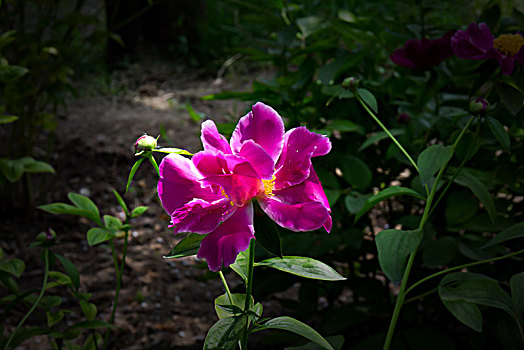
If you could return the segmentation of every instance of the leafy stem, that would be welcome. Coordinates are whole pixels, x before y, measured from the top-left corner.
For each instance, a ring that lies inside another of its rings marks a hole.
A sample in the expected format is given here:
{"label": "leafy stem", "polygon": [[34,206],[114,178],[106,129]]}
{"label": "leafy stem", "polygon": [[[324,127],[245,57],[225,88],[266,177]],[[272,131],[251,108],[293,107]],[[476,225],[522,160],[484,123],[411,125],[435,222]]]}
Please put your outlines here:
{"label": "leafy stem", "polygon": [[[244,308],[244,312],[248,312],[249,310],[251,298],[253,279],[254,262],[255,244],[255,239],[251,239],[249,244],[248,271],[248,275],[246,287],[245,301]],[[249,321],[246,321],[246,325],[244,331],[242,335],[241,344],[241,350],[247,350],[247,342],[249,326]]]}

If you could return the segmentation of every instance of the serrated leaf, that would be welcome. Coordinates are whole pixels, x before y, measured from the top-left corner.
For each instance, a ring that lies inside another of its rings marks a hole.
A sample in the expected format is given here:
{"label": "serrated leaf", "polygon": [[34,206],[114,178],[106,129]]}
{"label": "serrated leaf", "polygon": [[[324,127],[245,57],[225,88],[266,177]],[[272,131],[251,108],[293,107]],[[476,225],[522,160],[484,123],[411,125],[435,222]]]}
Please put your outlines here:
{"label": "serrated leaf", "polygon": [[473,193],[482,203],[489,216],[492,223],[495,223],[497,215],[496,208],[493,199],[489,193],[486,187],[477,178],[470,174],[464,171],[463,171],[456,177],[455,182],[460,185],[469,188]]}
{"label": "serrated leaf", "polygon": [[420,199],[424,200],[424,197],[417,192],[409,188],[397,186],[392,186],[387,188],[375,195],[367,199],[363,207],[360,209],[355,218],[355,222],[377,204],[382,201],[386,199],[394,196],[403,195],[408,195]]}
{"label": "serrated leaf", "polygon": [[406,263],[407,257],[417,249],[422,239],[422,230],[406,231],[391,229],[379,232],[375,237],[378,253],[378,258],[382,270],[386,275],[394,284],[398,284],[402,279]]}
{"label": "serrated leaf", "polygon": [[56,257],[62,265],[67,274],[70,278],[73,285],[76,290],[78,290],[80,281],[80,276],[78,271],[76,267],[70,260],[63,256],[59,254],[55,254]]}
{"label": "serrated leaf", "polygon": [[524,237],[524,221],[516,224],[505,229],[494,237],[483,246],[482,249],[489,247],[514,239]]}
{"label": "serrated leaf", "polygon": [[177,258],[195,255],[200,247],[201,241],[207,236],[204,234],[191,233],[184,238],[167,254],[162,258]]}
{"label": "serrated leaf", "polygon": [[25,264],[22,260],[18,259],[14,259],[4,260],[0,260],[0,271],[3,271],[8,273],[19,278],[25,269]]}
{"label": "serrated leaf", "polygon": [[501,145],[505,150],[509,151],[510,145],[510,140],[509,136],[504,127],[499,121],[493,118],[488,116],[487,119],[488,124],[490,129],[494,136]]}
{"label": "serrated leaf", "polygon": [[255,266],[265,266],[306,278],[330,281],[345,280],[346,278],[342,276],[335,270],[329,266],[317,260],[311,258],[294,256],[285,256],[282,258],[273,258],[264,260],[255,264]]}
{"label": "serrated leaf", "polygon": [[363,88],[359,88],[357,89],[358,93],[362,99],[373,111],[376,115],[378,112],[378,106],[377,101],[373,94],[368,90]]}
{"label": "serrated leaf", "polygon": [[309,340],[318,345],[322,348],[328,350],[334,350],[332,346],[317,332],[312,328],[304,323],[290,317],[286,316],[282,316],[270,320],[266,322],[263,326],[268,329],[275,329],[288,331],[299,335]]}
{"label": "serrated leaf", "polygon": [[423,185],[427,185],[432,176],[436,174],[439,170],[447,164],[451,158],[453,154],[453,146],[446,146],[446,147],[436,144],[438,145],[433,145],[425,149],[418,157],[417,164],[419,168],[420,178]]}
{"label": "serrated leaf", "polygon": [[91,228],[87,233],[87,240],[89,245],[92,246],[109,240],[114,238],[115,237],[115,233],[114,231],[110,231],[104,228]]}
{"label": "serrated leaf", "polygon": [[211,350],[215,349],[226,350],[233,350],[237,348],[239,341],[246,326],[247,318],[246,316],[240,316],[236,317],[230,317],[221,319],[210,328],[207,334],[204,344],[204,350]]}

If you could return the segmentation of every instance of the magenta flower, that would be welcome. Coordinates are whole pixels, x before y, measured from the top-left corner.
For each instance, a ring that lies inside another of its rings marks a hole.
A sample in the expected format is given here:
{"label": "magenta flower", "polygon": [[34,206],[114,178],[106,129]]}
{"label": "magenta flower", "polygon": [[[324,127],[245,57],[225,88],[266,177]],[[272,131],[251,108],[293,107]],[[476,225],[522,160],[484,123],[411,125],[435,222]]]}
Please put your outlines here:
{"label": "magenta flower", "polygon": [[406,41],[404,47],[396,50],[390,55],[390,59],[396,64],[402,66],[415,69],[427,70],[438,64],[445,59],[453,55],[450,44],[450,39],[454,32],[455,31],[449,31],[441,38],[430,40],[424,37],[420,40],[416,40],[414,39]]}
{"label": "magenta flower", "polygon": [[466,31],[458,30],[451,40],[451,45],[455,53],[459,58],[476,60],[495,59],[498,61],[502,74],[509,75],[514,71],[515,60],[524,66],[524,37],[520,34],[503,34],[495,39],[489,28],[485,23],[470,23]]}
{"label": "magenta flower", "polygon": [[202,123],[201,139],[205,150],[195,154],[191,160],[177,154],[171,154],[165,157],[160,165],[160,180],[158,184],[158,191],[162,204],[171,217],[171,223],[175,233],[192,232],[208,235],[203,239],[197,257],[206,259],[210,270],[217,271],[234,263],[238,253],[246,249],[254,235],[252,199],[256,198],[265,212],[278,224],[293,231],[307,231],[324,227],[327,232],[331,231],[332,222],[329,204],[311,162],[311,157],[325,155],[331,150],[331,143],[327,137],[310,132],[303,126],[285,132],[282,118],[271,107],[259,102],[252,107],[252,111],[240,119],[229,142],[218,131],[214,123],[209,120]]}

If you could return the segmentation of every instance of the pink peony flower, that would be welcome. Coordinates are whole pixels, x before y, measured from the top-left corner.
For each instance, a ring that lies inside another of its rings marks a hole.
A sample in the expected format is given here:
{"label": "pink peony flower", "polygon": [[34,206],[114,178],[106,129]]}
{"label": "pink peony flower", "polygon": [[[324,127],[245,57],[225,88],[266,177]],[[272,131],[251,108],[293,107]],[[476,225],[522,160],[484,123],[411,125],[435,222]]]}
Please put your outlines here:
{"label": "pink peony flower", "polygon": [[476,60],[495,59],[499,62],[502,74],[507,75],[511,75],[516,61],[524,66],[524,37],[520,34],[503,34],[495,39],[489,28],[485,23],[470,23],[466,31],[458,30],[451,40],[452,49],[459,58]]}
{"label": "pink peony flower", "polygon": [[390,55],[390,59],[396,64],[402,66],[415,69],[427,70],[438,64],[445,59],[453,55],[450,45],[450,39],[454,32],[455,31],[449,31],[441,38],[430,40],[424,37],[420,40],[414,40],[414,39],[406,41],[404,47],[396,50]]}
{"label": "pink peony flower", "polygon": [[254,235],[252,199],[256,198],[265,212],[281,226],[296,231],[307,231],[324,227],[327,232],[331,231],[332,222],[329,204],[311,162],[311,157],[325,155],[331,150],[331,143],[327,137],[310,132],[303,126],[285,132],[282,118],[271,107],[259,102],[252,107],[252,111],[240,119],[229,142],[218,131],[213,121],[209,120],[202,123],[201,139],[205,150],[195,154],[191,160],[177,154],[170,154],[163,159],[160,165],[160,179],[158,185],[158,192],[163,206],[170,216],[174,232],[193,232],[208,235],[203,239],[197,257],[206,259],[210,270],[217,271],[234,263],[238,253],[246,249]]}

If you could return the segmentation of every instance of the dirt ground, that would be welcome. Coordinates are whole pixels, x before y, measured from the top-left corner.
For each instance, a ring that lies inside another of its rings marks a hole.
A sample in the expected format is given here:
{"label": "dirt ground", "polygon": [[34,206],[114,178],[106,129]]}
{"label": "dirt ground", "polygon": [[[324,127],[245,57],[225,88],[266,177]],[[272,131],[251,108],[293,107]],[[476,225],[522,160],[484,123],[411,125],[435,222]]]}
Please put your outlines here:
{"label": "dirt ground", "polygon": [[[49,178],[50,188],[44,197],[50,202],[68,202],[67,192],[75,192],[88,196],[99,206],[101,213],[124,217],[112,194],[113,188],[123,194],[128,173],[135,160],[133,146],[136,139],[144,133],[157,136],[164,127],[169,140],[159,139],[161,145],[188,149],[192,153],[202,148],[199,137],[200,123],[191,119],[185,107],[188,103],[197,111],[218,122],[239,120],[249,105],[233,101],[202,101],[201,96],[225,90],[247,90],[253,80],[269,73],[235,74],[219,80],[185,67],[164,63],[145,61],[113,73],[110,89],[113,93],[92,93],[71,102],[66,110],[60,111],[52,162],[57,174]],[[156,191],[156,176],[150,164],[144,163],[136,175],[130,192],[123,197],[130,208],[145,204],[150,209],[142,216],[133,220],[120,298],[116,316],[116,328],[111,337],[111,349],[200,349],[208,329],[217,320],[213,306],[214,299],[225,292],[216,274],[210,274],[205,263],[192,257],[175,260],[162,259],[179,240],[168,226],[169,218],[160,206]],[[51,227],[56,231],[61,243],[54,251],[69,258],[79,269],[81,277],[81,291],[92,293],[91,301],[97,305],[99,319],[109,320],[116,281],[109,245],[88,247],[85,234],[93,224],[79,217],[59,216],[38,212],[33,214],[36,222],[21,222],[7,217],[5,225],[27,245],[37,233]],[[22,287],[41,284],[42,272],[38,254],[31,251],[21,253],[14,241],[4,241],[1,246],[9,255],[25,254],[27,270],[20,280]],[[21,345],[20,349],[50,349],[46,337],[37,337]],[[67,294],[63,294],[63,305],[78,311],[79,305]],[[6,324],[15,324],[23,315],[23,310],[13,310]],[[232,288],[240,285],[240,279],[230,272],[226,277]],[[122,251],[122,239],[116,245],[118,253]],[[66,326],[75,320],[66,318],[62,323]],[[27,324],[38,324],[38,320],[30,320]],[[271,308],[271,300],[264,306]]]}

